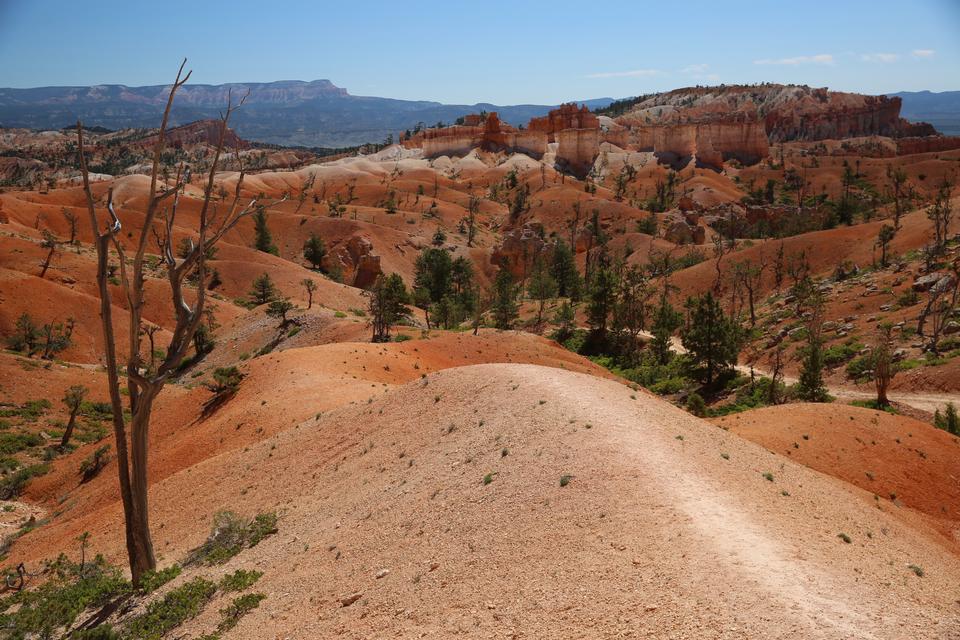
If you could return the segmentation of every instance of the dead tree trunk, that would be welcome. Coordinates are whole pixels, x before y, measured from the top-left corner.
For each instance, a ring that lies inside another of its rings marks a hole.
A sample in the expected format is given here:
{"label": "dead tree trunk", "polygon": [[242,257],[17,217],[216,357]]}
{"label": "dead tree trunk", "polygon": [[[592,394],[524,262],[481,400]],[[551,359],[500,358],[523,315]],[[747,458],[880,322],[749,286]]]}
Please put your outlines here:
{"label": "dead tree trunk", "polygon": [[[91,188],[84,152],[82,124],[77,123],[78,149],[89,218],[97,252],[97,277],[108,384],[112,407],[120,487],[124,513],[126,543],[133,584],[137,586],[145,572],[155,568],[156,563],[149,526],[148,492],[149,429],[154,402],[168,380],[174,376],[192,344],[194,336],[204,318],[206,286],[206,259],[212,247],[243,218],[255,210],[258,201],[252,200],[241,208],[240,203],[244,172],[241,165],[232,203],[221,213],[214,201],[215,175],[223,149],[230,116],[244,101],[235,105],[230,97],[219,124],[219,138],[207,177],[199,217],[198,241],[179,263],[175,259],[174,231],[180,194],[190,182],[190,171],[181,166],[172,186],[159,183],[160,168],[170,110],[177,90],[190,78],[190,71],[183,78],[184,61],[170,90],[153,155],[150,188],[143,223],[132,260],[127,260],[121,234],[121,222],[113,207],[112,191],[108,191],[107,206],[111,223],[103,232],[96,217],[96,203]],[[143,327],[145,249],[151,235],[156,237],[162,260],[166,267],[175,317],[175,325],[164,358],[156,367],[146,366],[141,356],[141,339]],[[129,311],[128,358],[126,364],[127,391],[130,412],[129,443],[120,390],[116,345],[108,280],[111,247],[118,257],[121,287]],[[192,307],[185,301],[184,288],[188,275],[196,278],[195,300]],[[172,203],[161,210],[161,205],[168,201]]]}

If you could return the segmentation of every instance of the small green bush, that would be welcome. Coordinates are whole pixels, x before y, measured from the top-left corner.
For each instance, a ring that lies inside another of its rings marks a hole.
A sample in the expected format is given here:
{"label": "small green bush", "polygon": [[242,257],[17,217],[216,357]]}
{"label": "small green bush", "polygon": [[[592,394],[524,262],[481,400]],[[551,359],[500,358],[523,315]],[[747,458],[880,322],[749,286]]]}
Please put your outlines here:
{"label": "small green bush", "polygon": [[699,394],[694,392],[689,395],[686,404],[687,410],[694,415],[700,417],[706,417],[707,409],[704,399]]}
{"label": "small green bush", "polygon": [[277,517],[275,513],[260,513],[250,521],[231,511],[219,511],[214,516],[213,528],[208,538],[203,544],[188,555],[185,565],[200,564],[214,565],[224,563],[245,548],[256,546],[261,540],[277,532]]}
{"label": "small green bush", "polygon": [[259,606],[260,602],[267,597],[262,593],[253,593],[236,597],[230,605],[220,610],[223,619],[218,626],[218,631],[223,632],[233,628],[243,616]]}
{"label": "small green bush", "polygon": [[82,461],[79,470],[83,482],[87,482],[97,476],[110,460],[109,452],[112,446],[108,444],[98,448]]}
{"label": "small green bush", "polygon": [[175,564],[161,570],[146,571],[141,577],[140,590],[147,594],[151,593],[179,575],[182,570],[179,565]]}
{"label": "small green bush", "polygon": [[166,633],[199,614],[215,592],[217,586],[202,577],[198,577],[171,591],[162,599],[149,604],[145,613],[135,618],[127,625],[125,637],[134,640],[160,640]]}
{"label": "small green bush", "polygon": [[247,571],[242,569],[238,569],[233,573],[225,575],[220,581],[218,587],[222,592],[242,591],[253,585],[264,573],[255,570]]}
{"label": "small green bush", "polygon": [[38,446],[43,443],[43,438],[35,433],[20,432],[18,433],[0,433],[0,454],[14,454],[32,447]]}
{"label": "small green bush", "polygon": [[0,499],[7,500],[13,499],[21,495],[28,482],[33,478],[48,473],[50,469],[48,464],[37,464],[22,468],[0,480]]}

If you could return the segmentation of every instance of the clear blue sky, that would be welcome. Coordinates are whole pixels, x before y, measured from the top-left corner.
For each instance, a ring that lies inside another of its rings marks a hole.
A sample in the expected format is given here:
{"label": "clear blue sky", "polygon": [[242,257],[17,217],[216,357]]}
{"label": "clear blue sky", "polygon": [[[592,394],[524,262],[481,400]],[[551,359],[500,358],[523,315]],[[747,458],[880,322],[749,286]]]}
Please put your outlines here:
{"label": "clear blue sky", "polygon": [[110,0],[86,1],[0,0],[0,87],[106,84],[148,85],[170,83],[182,56],[188,56],[194,83],[327,79],[355,94],[461,103],[547,103],[606,96],[621,97],[691,85],[766,81],[807,84],[868,93],[929,89],[936,91],[960,89],[960,0],[808,0],[802,3],[776,0],[673,1],[609,0],[602,2],[531,1],[417,2],[355,0],[332,2],[269,1],[221,3],[203,0],[150,2]]}

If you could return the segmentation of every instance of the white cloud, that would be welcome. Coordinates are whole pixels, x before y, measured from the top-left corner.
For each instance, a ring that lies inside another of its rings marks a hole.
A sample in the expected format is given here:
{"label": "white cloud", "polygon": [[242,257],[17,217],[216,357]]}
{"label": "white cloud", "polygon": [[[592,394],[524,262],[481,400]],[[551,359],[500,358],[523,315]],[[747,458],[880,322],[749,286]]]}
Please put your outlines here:
{"label": "white cloud", "polygon": [[601,72],[587,75],[586,78],[607,78],[630,77],[646,77],[658,75],[662,73],[660,70],[652,69],[640,69],[636,70],[613,72]]}
{"label": "white cloud", "polygon": [[694,65],[689,65],[681,70],[682,73],[698,75],[704,74],[708,70],[709,66],[708,64],[692,64]]}
{"label": "white cloud", "polygon": [[935,54],[935,50],[929,49],[916,49],[912,51],[913,57],[918,58],[932,58]]}
{"label": "white cloud", "polygon": [[818,55],[792,57],[788,58],[755,60],[753,64],[762,65],[785,65],[794,66],[808,64],[834,65],[834,57],[830,54],[816,54]]}
{"label": "white cloud", "polygon": [[861,54],[860,58],[864,61],[869,62],[891,63],[897,61],[900,56],[894,53],[871,53],[869,54]]}

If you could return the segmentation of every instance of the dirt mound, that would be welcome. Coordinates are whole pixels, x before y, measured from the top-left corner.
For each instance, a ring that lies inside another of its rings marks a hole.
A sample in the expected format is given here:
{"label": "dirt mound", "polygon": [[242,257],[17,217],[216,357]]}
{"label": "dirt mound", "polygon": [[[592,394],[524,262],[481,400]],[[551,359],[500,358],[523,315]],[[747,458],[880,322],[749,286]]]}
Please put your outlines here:
{"label": "dirt mound", "polygon": [[[222,569],[255,568],[265,573],[258,586],[268,598],[237,626],[234,637],[261,637],[265,624],[279,637],[451,636],[608,637],[631,633],[725,637],[940,637],[959,631],[954,613],[960,562],[935,542],[862,499],[854,490],[703,422],[663,402],[614,382],[545,367],[501,364],[453,369],[291,427],[263,442],[228,452],[166,478],[155,486],[153,520],[157,546],[168,563],[200,543],[214,510],[279,510],[281,532],[227,563]],[[96,548],[116,559],[123,553],[118,509],[100,512],[92,530]],[[214,606],[182,630],[198,636],[217,622]],[[918,578],[907,565],[926,568],[925,578]],[[48,535],[42,528],[29,537],[37,541]],[[348,607],[340,600],[360,593]],[[313,404],[300,393],[296,404]]]}
{"label": "dirt mound", "polygon": [[872,410],[837,404],[792,404],[758,409],[714,420],[721,427],[816,470],[862,488],[876,497],[875,503],[893,513],[904,510],[916,511],[928,517],[956,548],[960,550],[960,494],[957,489],[960,472],[960,439],[921,421]]}

